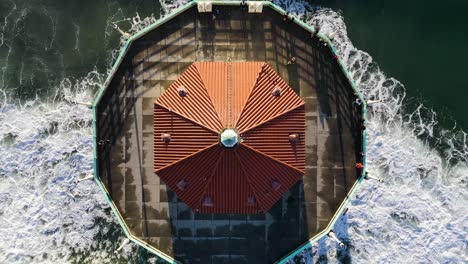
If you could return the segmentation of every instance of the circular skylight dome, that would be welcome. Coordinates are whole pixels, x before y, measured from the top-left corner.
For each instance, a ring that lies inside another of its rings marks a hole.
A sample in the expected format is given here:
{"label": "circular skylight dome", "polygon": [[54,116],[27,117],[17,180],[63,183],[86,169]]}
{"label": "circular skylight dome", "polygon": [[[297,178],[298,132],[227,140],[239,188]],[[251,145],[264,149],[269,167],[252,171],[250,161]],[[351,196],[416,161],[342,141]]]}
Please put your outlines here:
{"label": "circular skylight dome", "polygon": [[220,144],[227,148],[232,148],[236,146],[239,142],[239,136],[237,132],[233,129],[226,129],[222,131],[220,135]]}

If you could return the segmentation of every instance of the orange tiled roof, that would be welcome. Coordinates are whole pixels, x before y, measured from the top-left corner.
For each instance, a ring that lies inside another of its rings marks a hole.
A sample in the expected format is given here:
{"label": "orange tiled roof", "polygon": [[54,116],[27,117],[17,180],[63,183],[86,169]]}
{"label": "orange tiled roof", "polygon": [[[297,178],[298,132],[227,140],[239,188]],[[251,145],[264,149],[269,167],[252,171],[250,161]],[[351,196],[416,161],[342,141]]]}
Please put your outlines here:
{"label": "orange tiled roof", "polygon": [[[168,186],[186,203],[194,210],[202,212],[235,213],[252,213],[265,212],[304,174],[305,160],[305,108],[302,100],[268,64],[260,62],[198,62],[191,65],[156,101],[154,110],[155,142],[154,161],[155,171]],[[238,132],[240,142],[233,149],[220,145],[220,134],[226,127]],[[297,142],[290,141],[291,134],[298,138]],[[279,93],[275,95],[274,90]]]}

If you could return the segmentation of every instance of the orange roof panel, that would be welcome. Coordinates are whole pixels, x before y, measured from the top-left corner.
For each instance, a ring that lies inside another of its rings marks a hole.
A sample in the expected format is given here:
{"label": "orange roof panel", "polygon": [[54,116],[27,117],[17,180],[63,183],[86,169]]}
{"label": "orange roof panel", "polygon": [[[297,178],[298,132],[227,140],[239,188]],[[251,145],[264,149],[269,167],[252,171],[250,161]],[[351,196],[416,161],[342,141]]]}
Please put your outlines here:
{"label": "orange roof panel", "polygon": [[[243,141],[243,143],[267,155],[271,156],[296,168],[301,171],[305,171],[305,106],[303,105],[263,124],[241,134]],[[288,136],[291,134],[297,134],[299,138],[298,142],[292,145]]]}
{"label": "orange roof panel", "polygon": [[235,123],[239,118],[241,112],[246,103],[249,96],[252,90],[261,71],[261,66],[265,63],[257,62],[247,62],[243,63],[239,63],[233,64],[233,71],[232,76],[233,80],[232,99],[232,109],[231,126],[235,125]]}
{"label": "orange roof panel", "polygon": [[[203,82],[197,69],[193,64],[164,92],[164,96],[159,97],[156,101],[156,103],[168,109],[181,115],[182,116],[210,129],[216,133],[220,131],[223,127],[221,123]],[[178,90],[178,89],[183,88],[187,91],[187,96],[180,96]]]}
{"label": "orange roof panel", "polygon": [[[261,72],[253,88],[245,106],[235,127],[241,132],[248,130],[288,111],[305,104],[304,102],[274,70],[267,64],[263,64]],[[272,90],[277,87],[281,92],[280,96],[272,96]]]}
{"label": "orange roof panel", "polygon": [[[155,105],[154,114],[154,122],[155,126],[154,133],[154,153],[155,157],[154,162],[154,168],[157,170],[181,159],[208,146],[218,142],[218,135],[212,131],[193,122],[175,113],[170,111],[159,105]],[[170,142],[163,142],[162,138],[162,134],[170,134]]]}
{"label": "orange roof panel", "polygon": [[226,63],[222,62],[218,63],[204,62],[199,62],[193,64],[196,69],[201,77],[203,83],[207,93],[209,96],[218,116],[218,118],[223,127],[225,127],[227,116],[226,112],[228,107],[226,98],[227,74],[227,70]]}
{"label": "orange roof panel", "polygon": [[261,66],[265,63],[257,62],[245,62],[241,63],[221,62],[216,63],[208,62],[198,62],[193,64],[195,65],[201,77],[214,106],[224,127],[233,127],[253,87],[260,72]]}

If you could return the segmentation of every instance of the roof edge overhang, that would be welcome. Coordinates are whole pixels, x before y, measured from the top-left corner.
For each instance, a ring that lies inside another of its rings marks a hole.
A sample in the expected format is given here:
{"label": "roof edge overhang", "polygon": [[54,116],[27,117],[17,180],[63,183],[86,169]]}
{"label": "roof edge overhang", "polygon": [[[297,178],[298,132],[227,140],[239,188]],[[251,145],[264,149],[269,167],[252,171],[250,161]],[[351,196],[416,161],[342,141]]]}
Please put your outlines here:
{"label": "roof edge overhang", "polygon": [[[111,80],[113,79],[125,56],[128,52],[133,42],[137,40],[149,32],[155,29],[201,2],[207,2],[202,0],[195,0],[177,8],[167,15],[161,18],[154,23],[129,37],[121,49],[118,57],[112,67],[109,74],[104,83],[97,92],[92,103],[93,121],[93,163],[94,179],[105,196],[108,203],[125,233],[129,239],[170,263],[178,263],[176,260],[133,235],[130,232],[124,220],[100,179],[98,173],[97,140],[97,106],[101,99],[104,93],[109,87]],[[294,256],[329,233],[332,229],[338,219],[344,212],[352,196],[365,177],[366,165],[366,158],[365,154],[362,160],[363,167],[360,175],[335,213],[326,228],[297,248],[286,255],[275,263],[285,263],[294,258]],[[317,31],[315,27],[306,23],[299,19],[294,19],[294,23],[312,34],[313,33],[322,40],[327,43],[330,50],[334,55],[339,65],[357,96],[362,102],[362,117],[367,123],[367,104],[343,61],[342,61],[336,48],[327,35]],[[264,7],[268,7],[282,15],[288,14],[283,8],[269,1],[255,1],[262,3]],[[241,1],[220,1],[216,0],[211,2],[213,6],[240,6]],[[362,130],[362,152],[366,153],[366,130]]]}

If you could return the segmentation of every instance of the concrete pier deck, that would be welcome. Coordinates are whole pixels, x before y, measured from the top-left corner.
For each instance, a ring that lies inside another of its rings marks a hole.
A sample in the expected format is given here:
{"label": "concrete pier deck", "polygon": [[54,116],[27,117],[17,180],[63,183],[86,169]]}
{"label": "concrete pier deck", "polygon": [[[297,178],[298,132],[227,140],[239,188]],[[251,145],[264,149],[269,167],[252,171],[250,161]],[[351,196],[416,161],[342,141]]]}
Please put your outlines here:
{"label": "concrete pier deck", "polygon": [[[271,263],[279,259],[325,228],[359,176],[354,164],[360,160],[361,133],[360,126],[361,111],[353,103],[353,89],[327,46],[296,24],[283,20],[283,16],[266,6],[261,14],[251,14],[237,6],[215,6],[219,13],[214,20],[211,13],[199,13],[195,6],[148,33],[134,42],[107,88],[97,107],[98,157],[99,177],[132,233],[156,248],[183,263]],[[306,172],[302,179],[265,214],[247,215],[221,214],[203,214],[192,212],[153,172],[153,102],[193,61],[228,61],[265,61],[306,101]],[[296,63],[287,65],[291,57],[296,57]]]}

